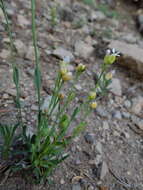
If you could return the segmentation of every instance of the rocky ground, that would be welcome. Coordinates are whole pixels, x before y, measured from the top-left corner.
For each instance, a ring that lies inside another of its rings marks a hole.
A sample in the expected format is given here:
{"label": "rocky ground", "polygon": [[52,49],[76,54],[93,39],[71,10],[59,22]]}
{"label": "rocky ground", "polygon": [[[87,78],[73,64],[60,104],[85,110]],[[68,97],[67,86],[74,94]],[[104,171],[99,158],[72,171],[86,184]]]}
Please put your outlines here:
{"label": "rocky ground", "polygon": [[[129,2],[120,1],[104,0],[102,5],[100,0],[95,2],[91,0],[75,1],[65,0],[61,1],[57,0],[53,1],[44,1],[37,1],[37,17],[36,21],[38,29],[38,45],[40,50],[43,78],[43,86],[42,94],[45,99],[49,95],[54,83],[55,75],[59,65],[59,60],[65,56],[69,56],[72,62],[70,68],[72,72],[76,63],[84,63],[88,68],[84,76],[76,87],[80,97],[83,93],[87,91],[87,87],[94,83],[93,77],[94,73],[98,72],[107,48],[115,48],[123,54],[111,68],[114,77],[109,95],[103,100],[99,102],[96,110],[88,119],[88,125],[85,132],[79,137],[75,139],[68,151],[70,152],[70,156],[54,173],[50,180],[50,184],[40,185],[31,185],[20,176],[13,176],[9,175],[7,180],[1,182],[0,190],[34,190],[39,189],[44,190],[48,189],[53,190],[126,190],[143,190],[143,86],[143,39],[140,33],[142,30],[143,17],[142,10],[140,10]],[[37,105],[35,99],[36,98],[33,80],[34,56],[31,38],[30,3],[28,0],[23,1],[19,0],[12,1],[7,0],[7,10],[13,25],[13,35],[17,52],[16,62],[21,70],[21,98],[23,109],[22,115],[29,127],[29,133],[33,130],[36,117]],[[1,24],[0,25],[0,90],[0,114],[1,122],[6,123],[11,123],[15,122],[16,112],[13,102],[15,91],[11,78],[12,71],[9,57],[10,53],[8,36],[4,30],[5,23],[2,12],[0,11]],[[51,10],[53,7],[57,9],[56,24],[51,20]],[[136,29],[136,20],[138,27]]]}

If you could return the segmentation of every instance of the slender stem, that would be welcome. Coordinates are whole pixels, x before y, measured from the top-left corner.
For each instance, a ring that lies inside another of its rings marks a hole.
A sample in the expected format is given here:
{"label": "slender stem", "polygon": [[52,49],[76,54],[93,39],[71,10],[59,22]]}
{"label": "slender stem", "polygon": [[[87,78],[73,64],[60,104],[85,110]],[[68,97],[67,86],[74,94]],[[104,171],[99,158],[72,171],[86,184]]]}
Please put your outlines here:
{"label": "slender stem", "polygon": [[[54,105],[56,98],[57,100],[57,96],[59,92],[59,90],[61,87],[62,83],[61,85],[61,77],[60,73],[59,73],[56,80],[55,85],[51,99],[48,107],[48,111],[52,109],[50,108],[53,107],[53,103]],[[51,111],[47,114],[49,115],[49,114]],[[60,85],[60,88],[59,87]]]}
{"label": "slender stem", "polygon": [[96,84],[95,89],[97,88],[101,78],[106,70],[106,65],[104,65],[101,72]]}
{"label": "slender stem", "polygon": [[[0,0],[1,3],[0,6],[3,12],[5,18],[6,24],[6,28],[7,26],[6,30],[8,34],[10,40],[11,56],[11,60],[13,71],[13,75],[15,75],[15,69],[16,71],[16,68],[18,73],[18,69],[15,63],[15,51],[14,40],[13,40],[11,28],[9,23],[8,16],[6,11],[6,7],[4,1],[2,0]],[[19,78],[16,85],[15,80],[14,82],[16,87],[16,105],[19,110],[19,113],[18,113],[21,125],[22,125],[22,115],[21,110],[20,97],[20,93]]]}
{"label": "slender stem", "polygon": [[35,0],[31,0],[31,4],[32,14],[32,37],[34,49],[35,55],[36,66],[39,66],[39,53],[38,50],[37,41],[36,26],[35,20],[36,14],[36,10],[35,6],[36,2]]}
{"label": "slender stem", "polygon": [[[35,16],[36,18],[36,9],[35,4],[36,6],[36,2],[35,0],[31,0],[31,4],[32,20],[32,37],[34,50],[35,56],[35,61],[37,70],[40,72],[40,68],[39,61],[40,63],[39,57],[40,59],[39,54],[38,48],[37,44],[37,40],[36,27]],[[39,113],[37,114],[40,114],[40,109],[41,97],[40,88],[37,88],[38,104],[38,109]]]}
{"label": "slender stem", "polygon": [[60,80],[58,86],[58,87],[54,95],[53,96],[54,98],[52,106],[50,109],[50,113],[48,114],[49,118],[52,114],[59,101],[59,97],[58,96],[62,86],[63,82],[63,81]]}
{"label": "slender stem", "polygon": [[1,0],[1,6],[6,22],[7,30],[10,40],[11,52],[13,55],[15,47],[14,45],[14,41],[13,41],[11,29],[9,23],[7,14],[5,5],[3,0]]}

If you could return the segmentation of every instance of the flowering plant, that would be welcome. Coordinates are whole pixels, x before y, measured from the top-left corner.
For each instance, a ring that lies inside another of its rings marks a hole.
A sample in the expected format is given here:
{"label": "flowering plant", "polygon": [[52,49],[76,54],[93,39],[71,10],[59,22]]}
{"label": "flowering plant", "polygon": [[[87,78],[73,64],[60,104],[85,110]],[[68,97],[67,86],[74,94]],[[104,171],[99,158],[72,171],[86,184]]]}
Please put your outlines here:
{"label": "flowering plant", "polygon": [[[19,169],[30,170],[32,174],[31,176],[35,178],[38,182],[45,181],[51,173],[55,167],[68,157],[68,155],[65,151],[67,146],[71,141],[85,129],[86,125],[86,118],[97,106],[98,97],[105,94],[110,83],[112,78],[112,73],[106,73],[111,64],[115,61],[117,54],[113,53],[107,54],[104,59],[104,62],[101,68],[101,72],[97,78],[96,84],[89,92],[83,102],[79,102],[75,101],[77,94],[76,90],[75,85],[78,81],[79,77],[86,71],[86,67],[84,64],[80,64],[75,68],[75,72],[73,73],[69,71],[68,66],[70,64],[69,58],[66,58],[60,62],[60,66],[57,77],[55,81],[55,85],[50,98],[47,106],[42,109],[41,100],[41,81],[42,73],[41,75],[39,56],[37,43],[35,17],[35,0],[31,0],[32,22],[32,34],[33,44],[35,52],[35,69],[34,78],[36,91],[37,95],[38,109],[36,129],[35,133],[31,135],[31,136],[27,134],[27,130],[28,126],[23,125],[22,119],[20,97],[19,71],[17,67],[13,61],[12,67],[13,69],[13,81],[16,87],[17,92],[16,96],[16,100],[17,106],[19,110],[19,118],[18,123],[14,126],[0,126],[0,134],[3,139],[3,144],[0,150],[1,151],[2,159],[7,160],[13,160],[11,169],[15,170]],[[0,0],[1,4],[0,5],[3,11],[6,20],[8,33],[11,40],[11,51],[13,56],[14,46],[4,2],[3,0]],[[84,117],[74,126],[73,130],[69,134],[69,129],[79,113],[82,113]],[[62,91],[64,84],[70,82],[71,82],[71,86],[69,88],[67,93],[63,94]],[[16,131],[19,126],[22,130],[21,135],[16,138]],[[72,108],[70,112],[67,111],[71,104]]]}

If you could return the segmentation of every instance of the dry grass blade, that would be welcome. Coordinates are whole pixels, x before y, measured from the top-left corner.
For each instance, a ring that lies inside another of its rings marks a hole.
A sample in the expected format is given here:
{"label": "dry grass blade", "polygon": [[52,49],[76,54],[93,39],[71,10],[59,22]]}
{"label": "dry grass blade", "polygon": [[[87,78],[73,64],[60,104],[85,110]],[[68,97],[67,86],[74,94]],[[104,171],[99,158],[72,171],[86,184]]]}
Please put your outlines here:
{"label": "dry grass blade", "polygon": [[122,179],[122,177],[121,177],[116,174],[115,173],[110,167],[109,170],[109,171],[114,178],[115,178],[117,182],[121,185],[127,190],[139,190],[137,188],[138,186],[134,184],[131,183],[129,184],[127,179]]}

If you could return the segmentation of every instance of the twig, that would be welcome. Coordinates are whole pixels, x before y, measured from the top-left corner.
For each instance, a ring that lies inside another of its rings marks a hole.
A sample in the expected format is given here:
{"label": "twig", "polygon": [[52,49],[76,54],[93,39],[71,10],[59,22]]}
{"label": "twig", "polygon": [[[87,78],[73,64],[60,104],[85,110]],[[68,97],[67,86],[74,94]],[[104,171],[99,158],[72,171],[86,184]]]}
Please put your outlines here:
{"label": "twig", "polygon": [[10,174],[10,171],[12,170],[8,169],[5,173],[5,174],[4,178],[0,184],[0,186],[4,185],[8,178]]}
{"label": "twig", "polygon": [[2,109],[1,111],[0,109],[0,113],[5,113],[9,112],[16,111],[16,109]]}
{"label": "twig", "polygon": [[116,172],[112,172],[114,171],[110,168],[109,167],[109,171],[114,178],[115,178],[117,182],[121,185],[127,190],[131,189],[129,190],[135,190],[137,186],[138,185],[133,184],[129,184],[128,182],[124,180],[116,174],[114,173]]}

